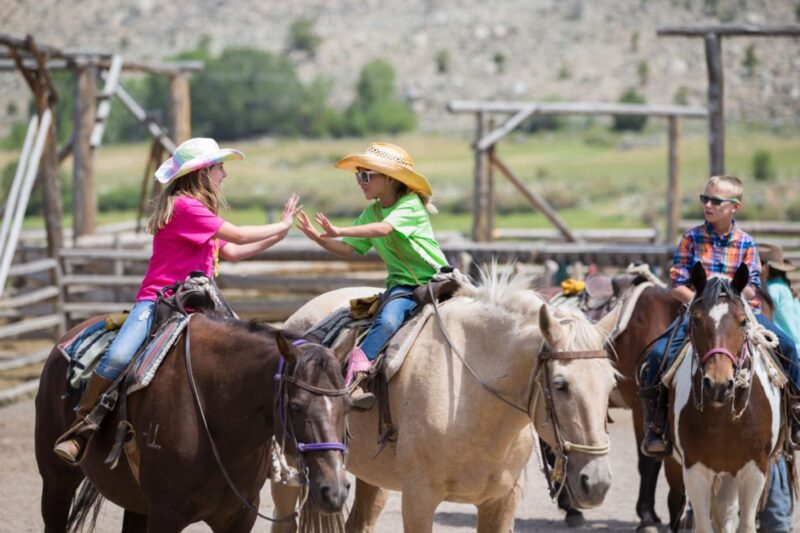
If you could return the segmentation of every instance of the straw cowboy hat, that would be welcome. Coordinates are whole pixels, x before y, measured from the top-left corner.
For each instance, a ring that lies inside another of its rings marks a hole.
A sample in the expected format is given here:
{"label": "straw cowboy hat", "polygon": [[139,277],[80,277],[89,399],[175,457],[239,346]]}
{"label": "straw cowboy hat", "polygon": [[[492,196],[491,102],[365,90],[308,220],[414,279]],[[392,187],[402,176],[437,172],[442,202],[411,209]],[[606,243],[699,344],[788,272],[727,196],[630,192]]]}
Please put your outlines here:
{"label": "straw cowboy hat", "polygon": [[353,171],[362,168],[380,172],[401,182],[414,192],[428,196],[432,196],[432,189],[426,177],[413,169],[414,162],[411,156],[402,148],[393,144],[382,142],[373,142],[368,147],[365,153],[348,155],[339,160],[336,164],[336,168]]}
{"label": "straw cowboy hat", "polygon": [[784,259],[783,252],[781,246],[777,245],[763,243],[758,245],[759,251],[759,255],[762,263],[768,264],[771,268],[785,272],[792,271],[797,267]]}
{"label": "straw cowboy hat", "polygon": [[155,173],[156,180],[163,184],[168,184],[174,179],[203,168],[209,167],[227,160],[241,160],[245,158],[242,152],[232,149],[221,149],[216,141],[210,138],[193,138],[184,142],[177,147],[172,157],[164,162]]}

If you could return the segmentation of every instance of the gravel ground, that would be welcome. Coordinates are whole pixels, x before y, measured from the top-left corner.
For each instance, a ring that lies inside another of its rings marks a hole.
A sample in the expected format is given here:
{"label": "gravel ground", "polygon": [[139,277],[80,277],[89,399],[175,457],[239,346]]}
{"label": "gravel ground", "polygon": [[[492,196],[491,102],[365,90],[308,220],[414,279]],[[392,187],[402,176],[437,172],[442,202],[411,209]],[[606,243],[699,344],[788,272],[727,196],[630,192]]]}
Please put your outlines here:
{"label": "gravel ground", "polygon": [[[33,452],[34,410],[33,400],[29,399],[0,409],[0,528],[0,532],[17,532],[41,531],[43,527],[39,511],[40,481]],[[638,480],[630,411],[612,410],[612,418],[616,421],[611,426],[613,482],[604,504],[598,508],[585,512],[589,529],[611,531],[634,531],[638,521],[634,509],[638,486]],[[519,532],[560,531],[572,531],[563,526],[562,515],[547,496],[545,481],[534,458],[525,471],[527,487],[518,508],[515,530]],[[434,528],[436,532],[461,532],[474,531],[476,518],[474,507],[462,504],[442,503],[436,513]],[[392,493],[385,509],[378,522],[377,532],[394,533],[402,530],[400,493]],[[122,511],[112,504],[105,503],[96,531],[103,533],[120,531]],[[662,477],[659,483],[657,499],[657,511],[663,519],[666,515],[666,484]],[[262,493],[262,512],[272,511],[268,487]],[[185,529],[190,532],[204,532],[211,531],[203,523]],[[267,525],[257,522],[255,529],[263,532]],[[795,527],[800,522],[795,518]]]}

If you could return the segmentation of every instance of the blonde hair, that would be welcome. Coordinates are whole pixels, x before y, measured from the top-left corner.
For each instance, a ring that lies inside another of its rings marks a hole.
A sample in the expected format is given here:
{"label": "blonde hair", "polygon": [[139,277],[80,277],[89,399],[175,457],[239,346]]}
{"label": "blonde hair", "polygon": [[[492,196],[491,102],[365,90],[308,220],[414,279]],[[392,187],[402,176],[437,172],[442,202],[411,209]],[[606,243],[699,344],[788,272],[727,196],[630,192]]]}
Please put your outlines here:
{"label": "blonde hair", "polygon": [[224,206],[224,199],[211,180],[211,167],[206,167],[175,179],[168,185],[158,198],[153,212],[147,224],[147,231],[153,235],[166,226],[172,218],[175,200],[179,196],[189,196],[201,202],[214,214],[218,214],[220,206]]}
{"label": "blonde hair", "polygon": [[718,175],[716,176],[712,176],[707,182],[706,187],[711,186],[723,189],[729,192],[730,196],[741,200],[743,193],[743,183],[738,177],[731,175]]}
{"label": "blonde hair", "polygon": [[[394,191],[397,199],[398,199],[412,191],[405,184],[398,180],[387,175],[384,175],[388,180]],[[438,210],[431,200],[431,197],[422,193],[414,191],[414,192],[421,200],[426,210],[429,214],[437,214]]]}

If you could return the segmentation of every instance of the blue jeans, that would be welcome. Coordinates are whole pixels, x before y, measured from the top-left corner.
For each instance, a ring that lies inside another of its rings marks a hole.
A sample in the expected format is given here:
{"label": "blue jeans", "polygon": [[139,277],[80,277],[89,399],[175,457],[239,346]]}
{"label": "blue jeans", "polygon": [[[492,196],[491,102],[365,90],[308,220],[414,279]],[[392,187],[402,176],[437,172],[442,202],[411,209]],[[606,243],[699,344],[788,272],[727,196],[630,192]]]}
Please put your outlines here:
{"label": "blue jeans", "polygon": [[360,347],[370,361],[375,360],[393,335],[398,331],[411,312],[418,306],[412,295],[414,287],[408,286],[395,286],[384,293],[382,297],[385,300],[391,296],[399,294],[404,294],[384,304],[368,332]]}
{"label": "blue jeans", "polygon": [[793,503],[789,487],[789,482],[785,460],[782,456],[777,463],[770,465],[769,493],[765,507],[758,516],[760,528],[772,532],[792,532],[792,519]]}
{"label": "blue jeans", "polygon": [[117,335],[100,361],[95,372],[105,379],[114,380],[127,366],[145,339],[152,323],[155,301],[143,300],[136,303],[130,312]]}
{"label": "blue jeans", "polygon": [[[661,337],[653,344],[653,348],[647,357],[643,383],[647,388],[655,385],[661,376],[661,371],[669,367],[676,356],[688,333],[688,315],[684,315],[683,320],[679,325],[677,319],[672,323]],[[772,322],[762,314],[755,314],[757,321],[768,330],[776,334],[783,357],[781,361],[787,374],[796,390],[800,391],[800,362],[795,342]],[[677,326],[677,329],[672,337],[672,342],[667,346],[671,333]]]}

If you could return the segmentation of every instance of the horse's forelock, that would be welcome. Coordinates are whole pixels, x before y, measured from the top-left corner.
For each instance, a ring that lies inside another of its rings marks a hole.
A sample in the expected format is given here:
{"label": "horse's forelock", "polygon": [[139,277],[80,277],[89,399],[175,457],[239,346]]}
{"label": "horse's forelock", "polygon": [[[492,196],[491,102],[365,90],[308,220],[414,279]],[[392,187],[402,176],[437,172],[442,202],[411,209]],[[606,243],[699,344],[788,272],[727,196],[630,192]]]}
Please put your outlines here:
{"label": "horse's forelock", "polygon": [[723,295],[727,296],[733,301],[740,299],[733,289],[730,279],[719,276],[711,277],[699,297],[699,299],[692,305],[698,305],[705,313],[709,313]]}
{"label": "horse's forelock", "polygon": [[337,360],[331,355],[330,351],[319,345],[312,344],[302,349],[302,355],[296,363],[295,372],[305,376],[310,382],[315,383],[319,382],[321,376],[325,375],[331,378],[331,384],[337,384],[332,376],[337,375],[341,376],[341,366]]}

